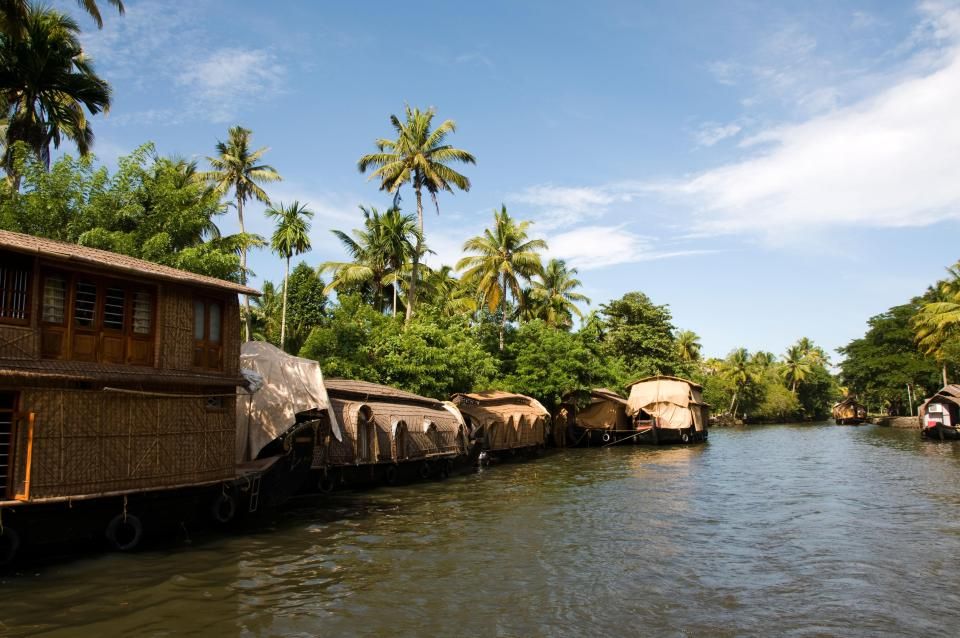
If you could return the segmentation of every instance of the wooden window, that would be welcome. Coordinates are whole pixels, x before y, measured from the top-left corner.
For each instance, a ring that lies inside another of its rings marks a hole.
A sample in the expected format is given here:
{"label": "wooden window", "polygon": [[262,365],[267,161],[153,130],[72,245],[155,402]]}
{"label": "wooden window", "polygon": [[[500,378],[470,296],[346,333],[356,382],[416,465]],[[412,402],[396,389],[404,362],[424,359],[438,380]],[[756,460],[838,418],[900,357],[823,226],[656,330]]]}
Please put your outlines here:
{"label": "wooden window", "polygon": [[151,366],[154,362],[154,294],[151,290],[120,281],[102,279],[88,275],[57,272],[45,272],[42,279],[41,324],[41,353],[46,358],[67,359],[84,361]]}
{"label": "wooden window", "polygon": [[195,299],[194,304],[194,344],[193,367],[218,370],[223,368],[222,325],[222,302],[208,299]]}
{"label": "wooden window", "polygon": [[2,263],[0,263],[0,322],[6,323],[25,324],[29,323],[30,316],[29,312],[30,306],[29,301],[32,269],[28,261],[2,255]]}

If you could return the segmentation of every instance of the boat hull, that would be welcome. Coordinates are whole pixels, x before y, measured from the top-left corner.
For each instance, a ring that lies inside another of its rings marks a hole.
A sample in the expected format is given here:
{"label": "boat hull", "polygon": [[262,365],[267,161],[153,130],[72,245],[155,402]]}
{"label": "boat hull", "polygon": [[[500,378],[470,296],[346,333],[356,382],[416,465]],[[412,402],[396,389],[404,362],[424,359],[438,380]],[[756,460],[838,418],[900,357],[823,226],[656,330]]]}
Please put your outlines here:
{"label": "boat hull", "polygon": [[676,444],[690,444],[703,442],[707,440],[707,431],[697,431],[693,428],[678,429],[649,427],[636,430],[621,430],[590,428],[586,428],[576,425],[571,425],[568,432],[567,439],[569,447],[598,447],[616,445],[653,445]]}
{"label": "boat hull", "polygon": [[960,429],[952,426],[948,426],[941,424],[937,424],[931,427],[923,427],[921,430],[921,438],[934,441],[953,440],[960,440]]}

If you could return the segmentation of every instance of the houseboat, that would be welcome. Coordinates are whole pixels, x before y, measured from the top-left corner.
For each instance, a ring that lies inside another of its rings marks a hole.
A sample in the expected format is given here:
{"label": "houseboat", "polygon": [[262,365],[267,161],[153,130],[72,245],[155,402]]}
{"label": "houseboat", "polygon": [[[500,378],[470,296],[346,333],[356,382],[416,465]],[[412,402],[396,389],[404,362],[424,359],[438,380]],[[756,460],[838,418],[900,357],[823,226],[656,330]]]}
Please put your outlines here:
{"label": "houseboat", "polygon": [[864,423],[867,417],[867,411],[866,407],[858,402],[855,397],[848,397],[832,406],[832,417],[837,425],[858,425]]}
{"label": "houseboat", "polygon": [[38,543],[102,534],[117,549],[133,549],[151,525],[180,521],[179,505],[199,503],[204,511],[218,510],[222,518],[238,507],[248,511],[259,507],[261,464],[237,463],[237,387],[245,385],[239,370],[240,332],[238,294],[258,295],[252,288],[100,250],[0,230],[0,563],[12,560],[23,542]]}
{"label": "houseboat", "polygon": [[413,479],[444,478],[453,472],[471,466],[479,453],[479,448],[470,442],[466,423],[459,410],[452,404],[378,384],[355,380],[327,379],[324,383],[330,399],[331,411],[342,427],[343,435],[341,439],[329,438],[325,447],[315,458],[314,469],[317,489],[327,491],[342,486],[362,486],[380,483],[392,484]]}
{"label": "houseboat", "polygon": [[940,441],[960,439],[960,385],[950,384],[940,389],[936,394],[921,405],[918,411],[920,423],[921,438]]}
{"label": "houseboat", "polygon": [[609,445],[633,437],[638,434],[632,419],[628,414],[628,403],[626,399],[609,389],[599,388],[588,391],[569,393],[563,397],[563,401],[554,418],[553,430],[555,442],[560,432],[566,447]]}
{"label": "houseboat", "polygon": [[640,443],[662,444],[667,443],[690,443],[706,441],[708,435],[709,405],[702,401],[702,386],[688,380],[671,376],[658,375],[638,380],[628,385],[629,391],[627,412],[633,421],[635,434],[631,435],[631,440]]}
{"label": "houseboat", "polygon": [[487,391],[476,393],[460,393],[453,396],[452,401],[464,416],[472,439],[481,443],[482,449],[488,456],[499,457],[534,451],[544,446],[550,416],[548,411],[537,400],[523,395],[500,391]]}

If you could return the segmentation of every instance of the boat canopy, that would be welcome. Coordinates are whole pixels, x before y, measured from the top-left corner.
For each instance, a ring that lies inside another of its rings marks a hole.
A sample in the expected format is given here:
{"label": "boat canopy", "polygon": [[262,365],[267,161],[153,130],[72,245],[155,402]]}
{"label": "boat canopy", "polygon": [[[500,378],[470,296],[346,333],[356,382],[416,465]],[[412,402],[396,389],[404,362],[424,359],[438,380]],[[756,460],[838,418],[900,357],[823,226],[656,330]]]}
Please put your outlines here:
{"label": "boat canopy", "polygon": [[658,427],[670,429],[685,429],[693,425],[697,431],[703,431],[708,407],[702,400],[702,387],[690,381],[676,377],[660,375],[641,379],[628,385],[630,392],[628,400],[628,411],[631,417],[643,412],[657,419]]}
{"label": "boat canopy", "polygon": [[337,418],[332,409],[318,361],[293,356],[266,342],[252,341],[242,344],[240,359],[241,370],[248,379],[247,387],[238,394],[237,425],[237,461],[242,462],[257,458],[260,451],[296,423],[298,414],[314,411],[325,411],[330,419],[332,432],[338,441],[343,439]]}

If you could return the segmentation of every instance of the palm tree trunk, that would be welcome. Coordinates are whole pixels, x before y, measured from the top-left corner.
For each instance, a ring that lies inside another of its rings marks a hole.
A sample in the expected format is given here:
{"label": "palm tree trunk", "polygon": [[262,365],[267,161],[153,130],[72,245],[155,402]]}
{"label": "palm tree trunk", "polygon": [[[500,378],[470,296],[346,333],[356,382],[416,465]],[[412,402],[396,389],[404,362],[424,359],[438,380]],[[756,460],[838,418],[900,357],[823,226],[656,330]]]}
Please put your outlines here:
{"label": "palm tree trunk", "polygon": [[947,367],[946,362],[943,362],[942,367],[942,373],[944,387],[948,385]]}
{"label": "palm tree trunk", "polygon": [[507,286],[506,273],[503,274],[503,289],[501,299],[501,323],[499,333],[499,349],[502,353],[504,349],[505,341],[505,329],[507,321],[506,317],[506,306]]}
{"label": "palm tree trunk", "polygon": [[729,411],[732,415],[737,399],[739,390],[736,390],[732,398],[730,406]]}
{"label": "palm tree trunk", "polygon": [[282,310],[281,333],[280,348],[285,351],[285,332],[287,303],[287,296],[289,273],[290,256],[286,260],[285,275],[284,280]]}
{"label": "palm tree trunk", "polygon": [[[244,295],[244,309],[245,341],[250,341],[251,337],[250,300],[248,295]],[[247,280],[247,247],[245,242],[241,246],[241,263],[242,267],[241,278],[241,283],[246,286]],[[237,206],[239,226],[241,234],[245,234],[245,230],[243,218],[243,199],[237,196]]]}
{"label": "palm tree trunk", "polygon": [[398,296],[397,291],[397,285],[395,281],[392,285],[393,291],[392,314],[394,318],[396,317]]}
{"label": "palm tree trunk", "polygon": [[420,254],[421,254],[421,239],[423,235],[424,221],[423,223],[422,194],[419,185],[416,189],[416,196],[418,220],[420,235],[417,240],[416,250],[413,257],[411,278],[408,290],[408,300],[406,309],[405,322],[409,323],[413,315],[416,292],[416,284],[418,275]]}

